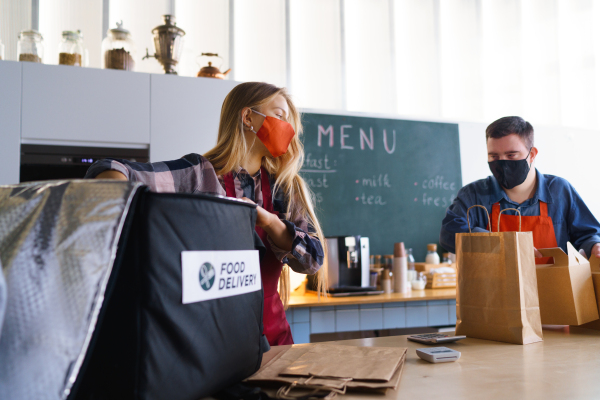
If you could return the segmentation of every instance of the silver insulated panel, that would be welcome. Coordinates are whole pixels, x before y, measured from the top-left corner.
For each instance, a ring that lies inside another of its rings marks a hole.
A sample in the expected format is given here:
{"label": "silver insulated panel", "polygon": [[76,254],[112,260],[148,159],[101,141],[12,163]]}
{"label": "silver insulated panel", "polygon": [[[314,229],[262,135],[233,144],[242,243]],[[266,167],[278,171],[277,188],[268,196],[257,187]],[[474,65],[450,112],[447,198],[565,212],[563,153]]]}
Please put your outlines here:
{"label": "silver insulated panel", "polygon": [[[94,330],[115,256],[120,233],[134,193],[141,186],[128,182],[80,180],[76,181],[47,181],[0,187],[0,261],[8,295],[0,336],[0,399],[59,399],[67,397],[80,368]],[[2,284],[0,279],[0,317],[2,314]]]}

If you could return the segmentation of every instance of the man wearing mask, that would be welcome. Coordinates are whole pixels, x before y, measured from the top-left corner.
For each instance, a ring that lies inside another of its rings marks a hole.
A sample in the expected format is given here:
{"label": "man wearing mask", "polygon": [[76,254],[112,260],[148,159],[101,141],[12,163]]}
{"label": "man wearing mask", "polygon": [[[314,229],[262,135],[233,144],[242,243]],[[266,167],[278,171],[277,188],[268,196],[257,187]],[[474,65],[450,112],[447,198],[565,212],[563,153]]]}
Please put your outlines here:
{"label": "man wearing mask", "polygon": [[[498,218],[502,209],[513,208],[519,210],[522,217],[522,231],[532,231],[537,264],[548,263],[550,259],[544,258],[536,249],[543,248],[561,247],[566,253],[566,242],[571,242],[577,249],[584,250],[587,257],[595,256],[600,258],[600,225],[574,188],[565,179],[550,175],[544,175],[535,169],[535,160],[539,150],[534,146],[534,131],[532,125],[520,117],[512,116],[498,119],[487,127],[486,134],[489,166],[493,176],[471,183],[460,190],[456,198],[448,209],[442,224],[440,239],[441,246],[450,251],[455,253],[455,234],[469,231],[467,223],[467,209],[473,205],[483,205],[489,211],[491,227],[494,232],[498,230]],[[488,221],[484,210],[478,207],[470,210],[469,221],[473,232],[486,232]],[[519,231],[519,215],[513,211],[505,211],[500,218],[500,231]]]}

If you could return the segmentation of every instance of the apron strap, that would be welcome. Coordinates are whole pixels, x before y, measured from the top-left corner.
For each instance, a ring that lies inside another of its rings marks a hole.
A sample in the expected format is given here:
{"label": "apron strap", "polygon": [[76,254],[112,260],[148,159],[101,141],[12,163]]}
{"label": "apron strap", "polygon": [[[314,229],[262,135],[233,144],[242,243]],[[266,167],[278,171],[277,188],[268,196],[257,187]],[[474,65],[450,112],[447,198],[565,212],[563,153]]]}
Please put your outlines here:
{"label": "apron strap", "polygon": [[540,211],[540,216],[546,217],[548,216],[547,203],[543,202],[544,201],[539,201]]}
{"label": "apron strap", "polygon": [[225,185],[226,192],[226,196],[236,198],[235,187],[234,178],[233,180],[233,175],[230,171],[229,173],[223,176]]}
{"label": "apron strap", "polygon": [[261,167],[261,189],[263,197],[263,208],[267,211],[274,214],[278,215],[279,213],[274,211],[272,200],[272,196],[269,178],[269,174],[264,167]]}
{"label": "apron strap", "polygon": [[[263,197],[263,208],[267,211],[274,214],[278,215],[279,213],[275,211],[273,206],[272,199],[271,187],[268,173],[264,167],[261,167],[261,190]],[[226,196],[236,198],[235,185],[233,175],[231,172],[223,176],[225,186]]]}

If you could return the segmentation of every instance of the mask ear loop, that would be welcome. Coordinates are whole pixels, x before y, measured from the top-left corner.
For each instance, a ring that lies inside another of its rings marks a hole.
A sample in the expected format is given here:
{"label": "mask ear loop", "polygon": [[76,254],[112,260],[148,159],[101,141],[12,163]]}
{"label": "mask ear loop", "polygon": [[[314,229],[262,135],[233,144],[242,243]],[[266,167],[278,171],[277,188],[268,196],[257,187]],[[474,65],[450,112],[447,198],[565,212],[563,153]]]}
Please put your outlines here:
{"label": "mask ear loop", "polygon": [[[533,147],[534,146],[531,146],[529,151],[528,154],[525,159],[526,160],[528,159],[531,153],[531,151]],[[531,163],[528,163],[529,169],[531,169],[531,166],[533,162],[533,159]]]}

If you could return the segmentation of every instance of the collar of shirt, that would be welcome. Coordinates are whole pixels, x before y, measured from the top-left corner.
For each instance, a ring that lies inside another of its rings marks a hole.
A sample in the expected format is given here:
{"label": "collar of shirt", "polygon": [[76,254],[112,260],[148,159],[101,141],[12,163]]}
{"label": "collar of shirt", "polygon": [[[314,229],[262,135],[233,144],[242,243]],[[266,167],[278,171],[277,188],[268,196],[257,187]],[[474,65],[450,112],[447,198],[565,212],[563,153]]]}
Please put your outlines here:
{"label": "collar of shirt", "polygon": [[491,195],[490,200],[493,205],[503,199],[509,203],[518,206],[529,206],[535,204],[540,200],[546,203],[552,203],[552,197],[550,193],[546,179],[536,168],[537,184],[537,188],[534,197],[520,204],[515,202],[510,199],[504,190],[499,184],[495,177],[491,176]]}

